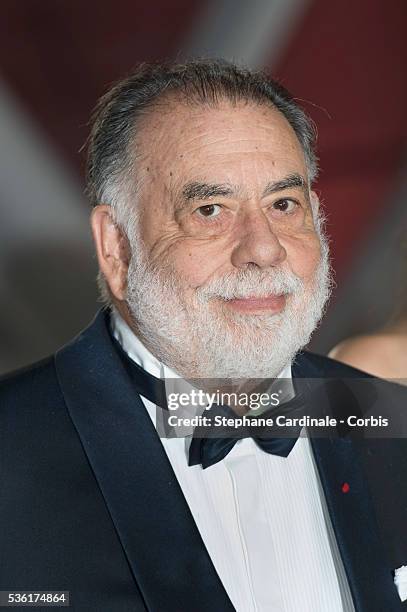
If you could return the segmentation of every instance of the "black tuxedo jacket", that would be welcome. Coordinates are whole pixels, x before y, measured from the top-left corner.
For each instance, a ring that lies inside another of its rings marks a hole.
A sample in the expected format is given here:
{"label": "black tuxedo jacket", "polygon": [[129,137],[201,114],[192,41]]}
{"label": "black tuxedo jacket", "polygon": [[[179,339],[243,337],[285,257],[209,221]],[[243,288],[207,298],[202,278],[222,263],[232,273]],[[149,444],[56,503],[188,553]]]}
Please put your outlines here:
{"label": "black tuxedo jacket", "polygon": [[[108,331],[108,314],[102,311],[85,331],[52,357],[2,380],[0,391],[0,590],[70,590],[71,608],[76,611],[119,612],[230,612],[234,609],[215,570],[147,411],[134,389]],[[394,612],[405,609],[394,586],[392,570],[407,563],[407,448],[404,440],[353,440],[346,438],[312,439],[313,451],[357,612]],[[298,358],[292,375],[307,377],[350,377],[362,374],[333,360],[304,352]],[[342,491],[344,481],[351,486],[346,496]]]}

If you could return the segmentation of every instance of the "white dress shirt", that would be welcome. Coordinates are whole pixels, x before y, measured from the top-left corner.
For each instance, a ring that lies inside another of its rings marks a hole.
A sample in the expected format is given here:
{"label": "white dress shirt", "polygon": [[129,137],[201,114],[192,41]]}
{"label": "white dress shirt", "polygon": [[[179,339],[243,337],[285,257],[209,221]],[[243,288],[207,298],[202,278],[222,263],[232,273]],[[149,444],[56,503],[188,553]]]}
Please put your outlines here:
{"label": "white dress shirt", "polygon": [[[354,608],[344,569],[338,549],[308,438],[300,437],[287,458],[271,455],[261,450],[251,438],[239,440],[224,459],[204,470],[200,465],[188,466],[188,444],[185,438],[161,438],[162,443],[214,566],[232,603],[238,612],[353,612]],[[156,378],[180,378],[152,355],[130,329],[115,310],[111,319],[113,334],[130,358]],[[143,396],[144,405],[156,426],[156,406]],[[289,365],[279,376],[291,379],[291,366]]]}

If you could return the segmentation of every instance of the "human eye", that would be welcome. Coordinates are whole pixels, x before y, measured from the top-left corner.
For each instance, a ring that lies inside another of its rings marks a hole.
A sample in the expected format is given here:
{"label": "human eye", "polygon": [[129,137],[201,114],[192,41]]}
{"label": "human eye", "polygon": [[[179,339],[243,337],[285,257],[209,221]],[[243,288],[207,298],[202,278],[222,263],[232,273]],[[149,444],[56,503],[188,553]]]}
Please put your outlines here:
{"label": "human eye", "polygon": [[285,214],[290,214],[294,213],[299,206],[299,204],[297,201],[290,198],[285,198],[275,201],[272,205],[272,210]]}
{"label": "human eye", "polygon": [[209,204],[198,207],[195,212],[199,217],[208,218],[213,218],[217,217],[220,213],[222,209],[222,206],[218,204]]}

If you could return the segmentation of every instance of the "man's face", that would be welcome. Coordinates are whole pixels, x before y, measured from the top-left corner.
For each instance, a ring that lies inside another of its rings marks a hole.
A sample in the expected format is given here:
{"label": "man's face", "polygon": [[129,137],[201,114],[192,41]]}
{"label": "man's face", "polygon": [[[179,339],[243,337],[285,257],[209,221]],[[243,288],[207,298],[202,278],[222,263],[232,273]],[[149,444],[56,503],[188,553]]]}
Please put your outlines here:
{"label": "man's face", "polygon": [[[140,203],[142,207],[141,230],[150,262],[158,266],[168,262],[185,281],[185,291],[191,295],[195,289],[224,274],[244,268],[252,264],[263,270],[278,267],[289,269],[306,282],[313,274],[319,259],[319,239],[314,228],[304,155],[292,129],[279,111],[250,105],[235,108],[227,104],[218,109],[177,107],[177,112],[154,118],[143,143],[147,152],[145,176]],[[231,301],[226,305],[231,309],[244,312],[276,312],[285,306],[282,301]],[[284,181],[294,183],[294,177],[304,184],[284,189]],[[214,307],[225,306],[214,303]]]}
{"label": "man's face", "polygon": [[[133,242],[133,259],[140,259],[140,236],[143,242],[144,278],[148,270],[159,282],[149,300],[150,315],[165,316],[165,310],[172,311],[167,323],[158,319],[153,327],[140,320],[143,316],[141,288],[142,279],[135,260],[129,270],[129,306],[136,324],[144,339],[159,355],[182,373],[187,366],[179,363],[182,351],[178,349],[178,358],[169,354],[177,344],[176,331],[177,320],[184,344],[191,342],[187,363],[201,362],[202,367],[191,366],[190,374],[204,376],[243,376],[248,366],[244,361],[251,360],[256,352],[281,353],[273,368],[269,360],[256,370],[258,376],[275,375],[274,369],[286,363],[300,347],[298,338],[294,349],[281,334],[299,335],[293,327],[294,319],[304,316],[306,298],[312,298],[321,254],[320,240],[314,226],[304,155],[292,128],[281,114],[274,109],[242,104],[235,107],[226,102],[215,108],[176,106],[162,113],[156,111],[146,118],[147,129],[142,130],[138,145],[142,153],[138,171],[142,183],[137,204],[140,214],[138,236]],[[221,354],[240,349],[239,365],[222,368]],[[174,333],[151,340],[157,325],[162,328],[173,321]],[[322,305],[318,303],[312,311],[312,329],[319,317]],[[277,343],[290,345],[290,354],[284,354]],[[208,345],[215,336],[219,353]],[[164,284],[166,295],[159,298],[156,293]],[[152,276],[143,291],[151,294]],[[209,352],[210,358],[205,360],[201,352]],[[208,365],[217,362],[216,372]],[[326,300],[326,291],[319,301]],[[304,332],[308,339],[311,330]]]}

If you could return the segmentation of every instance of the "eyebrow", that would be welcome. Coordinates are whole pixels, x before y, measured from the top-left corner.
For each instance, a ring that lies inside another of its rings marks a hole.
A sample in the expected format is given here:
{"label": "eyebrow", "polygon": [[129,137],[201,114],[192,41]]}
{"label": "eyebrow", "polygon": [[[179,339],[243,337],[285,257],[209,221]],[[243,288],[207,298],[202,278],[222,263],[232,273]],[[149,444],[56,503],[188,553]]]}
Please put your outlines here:
{"label": "eyebrow", "polygon": [[[182,197],[186,203],[196,200],[204,200],[208,198],[219,196],[226,197],[236,195],[240,190],[239,188],[228,184],[219,184],[199,182],[192,182],[185,184],[182,190]],[[306,179],[298,173],[293,173],[288,175],[279,181],[269,182],[264,189],[262,197],[287,189],[298,188],[302,189],[307,196],[308,190],[308,185]]]}
{"label": "eyebrow", "polygon": [[216,196],[228,196],[233,195],[236,191],[236,189],[227,184],[215,184],[196,182],[192,182],[185,185],[182,190],[182,196],[186,201],[201,200]]}
{"label": "eyebrow", "polygon": [[277,192],[282,191],[287,189],[298,188],[302,189],[308,195],[308,183],[304,177],[297,173],[294,173],[287,176],[279,181],[273,182],[268,183],[263,193],[263,197]]}

